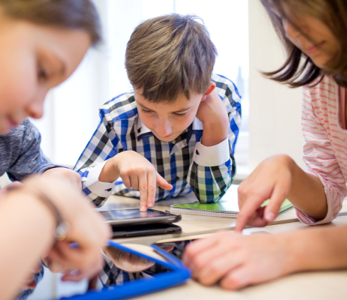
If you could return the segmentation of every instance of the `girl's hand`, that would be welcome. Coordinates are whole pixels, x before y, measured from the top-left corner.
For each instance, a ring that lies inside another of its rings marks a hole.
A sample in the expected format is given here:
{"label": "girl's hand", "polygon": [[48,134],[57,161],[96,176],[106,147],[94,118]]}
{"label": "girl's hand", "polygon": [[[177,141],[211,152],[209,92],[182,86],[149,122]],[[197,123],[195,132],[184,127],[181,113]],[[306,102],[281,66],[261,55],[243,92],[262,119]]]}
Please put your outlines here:
{"label": "girl's hand", "polygon": [[64,178],[68,180],[72,186],[76,187],[79,190],[83,189],[82,188],[81,178],[79,174],[76,172],[72,170],[67,168],[57,167],[58,168],[53,168],[49,169],[42,173],[42,176],[46,177],[47,176],[54,178]]}
{"label": "girl's hand", "polygon": [[288,268],[286,242],[281,235],[269,235],[263,234],[244,236],[238,233],[228,232],[219,232],[205,239],[193,242],[188,245],[183,256],[183,263],[192,270],[192,277],[205,286],[210,286],[218,282],[222,288],[230,290],[237,290],[252,284],[255,284],[281,277],[293,271]]}
{"label": "girl's hand", "polygon": [[0,189],[0,200],[5,197],[10,190],[17,189],[17,188],[22,186],[21,182],[17,181],[15,181],[7,185]]}
{"label": "girl's hand", "polygon": [[141,155],[133,151],[129,150],[118,154],[109,160],[105,165],[99,177],[99,181],[110,182],[115,180],[120,176],[122,179],[125,187],[140,191],[140,211],[146,211],[147,207],[153,207],[155,199],[156,185],[157,185],[164,189],[168,190],[172,190],[172,185],[167,182],[156,170],[152,164],[145,158]]}
{"label": "girl's hand", "polygon": [[[61,241],[55,241],[51,248],[45,256],[49,257],[50,261],[56,265],[60,266],[66,270],[74,270],[74,272],[63,276],[61,280],[70,281],[78,281],[84,278],[90,278],[99,272],[103,263],[101,250],[106,246],[107,239],[111,237],[111,230],[99,213],[95,211],[93,206],[90,201],[74,188],[67,180],[61,179],[54,179],[42,176],[33,176],[23,181],[23,185],[31,189],[36,190],[43,194],[52,201],[59,211],[65,221],[69,223],[70,228],[65,239]],[[71,243],[77,243],[79,247],[71,247]]]}
{"label": "girl's hand", "polygon": [[[238,189],[238,199],[240,210],[237,218],[237,222],[235,230],[237,232],[241,232],[246,224],[254,226],[265,226],[270,222],[274,221],[284,200],[288,197],[291,189],[293,177],[293,168],[292,159],[285,155],[278,155],[269,158],[260,163],[256,169],[251,173],[248,178],[241,183]],[[261,204],[268,199],[270,199],[269,204],[265,207],[261,207]]]}

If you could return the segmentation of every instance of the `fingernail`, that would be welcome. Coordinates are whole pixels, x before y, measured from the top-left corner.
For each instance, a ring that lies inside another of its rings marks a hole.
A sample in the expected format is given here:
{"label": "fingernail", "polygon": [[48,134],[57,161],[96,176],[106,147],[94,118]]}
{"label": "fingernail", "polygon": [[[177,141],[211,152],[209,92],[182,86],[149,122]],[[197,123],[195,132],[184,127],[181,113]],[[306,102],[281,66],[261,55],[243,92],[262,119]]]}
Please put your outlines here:
{"label": "fingernail", "polygon": [[275,214],[271,212],[268,212],[266,215],[266,219],[268,222],[272,222],[275,218]]}
{"label": "fingernail", "polygon": [[148,207],[153,207],[153,203],[148,203]]}
{"label": "fingernail", "polygon": [[145,206],[141,206],[140,209],[140,211],[146,211],[146,207]]}

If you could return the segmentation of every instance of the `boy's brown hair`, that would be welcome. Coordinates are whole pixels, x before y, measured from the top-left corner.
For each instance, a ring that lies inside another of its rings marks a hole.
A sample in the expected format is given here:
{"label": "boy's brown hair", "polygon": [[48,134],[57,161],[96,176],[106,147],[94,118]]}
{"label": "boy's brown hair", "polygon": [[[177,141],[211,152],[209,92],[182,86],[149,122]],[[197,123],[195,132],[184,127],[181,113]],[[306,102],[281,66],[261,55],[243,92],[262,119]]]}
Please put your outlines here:
{"label": "boy's brown hair", "polygon": [[91,44],[96,45],[101,39],[101,29],[99,17],[93,3],[89,0],[0,0],[0,8],[6,16],[15,19],[28,21],[35,24],[70,29],[82,30],[88,33],[91,39]]}
{"label": "boy's brown hair", "polygon": [[171,14],[150,19],[140,24],[133,32],[127,45],[125,66],[127,71],[128,77],[134,89],[138,90],[142,89],[142,93],[143,97],[152,102],[173,102],[177,99],[178,95],[183,93],[190,100],[190,93],[204,94],[208,88],[211,80],[211,76],[215,60],[216,50],[210,39],[209,34],[205,26],[197,21],[197,17],[189,15],[185,16],[177,14]]}

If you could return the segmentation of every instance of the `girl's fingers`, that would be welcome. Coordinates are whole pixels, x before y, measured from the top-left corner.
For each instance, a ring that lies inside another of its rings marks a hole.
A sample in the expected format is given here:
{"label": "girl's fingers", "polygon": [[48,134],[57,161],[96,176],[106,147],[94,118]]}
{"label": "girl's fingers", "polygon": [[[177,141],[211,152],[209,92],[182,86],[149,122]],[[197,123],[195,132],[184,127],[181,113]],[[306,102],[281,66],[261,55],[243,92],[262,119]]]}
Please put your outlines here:
{"label": "girl's fingers", "polygon": [[209,261],[205,268],[200,271],[198,278],[200,283],[207,286],[213,285],[223,278],[230,272],[234,269],[238,267],[242,264],[242,260],[238,254],[238,253],[227,251],[225,251],[223,255],[218,256],[214,259]]}
{"label": "girl's fingers", "polygon": [[220,286],[224,289],[233,291],[238,290],[247,286],[251,284],[253,281],[254,272],[253,272],[252,268],[248,267],[247,263],[245,261],[245,264],[243,264],[231,270],[222,278],[220,282]]}
{"label": "girl's fingers", "polygon": [[235,228],[235,232],[242,232],[248,221],[251,217],[266,199],[264,201],[264,197],[260,196],[251,196],[249,197],[248,197],[247,201],[245,201],[243,206],[239,213],[238,213],[236,226]]}
{"label": "girl's fingers", "polygon": [[197,254],[206,250],[216,245],[219,241],[219,239],[223,238],[225,232],[219,232],[214,234],[207,238],[201,239],[193,242],[188,245],[187,246],[184,252],[182,261],[187,267],[191,267],[191,265],[193,261]]}
{"label": "girl's fingers", "polygon": [[[225,274],[228,270],[229,261],[225,260],[228,258],[228,253],[233,250],[233,246],[229,241],[221,242],[210,248],[200,253],[193,258],[192,271],[192,278],[198,278],[203,284],[211,282],[210,281],[211,270],[218,279]],[[224,261],[224,266],[227,269],[221,268],[223,269],[219,268],[219,264],[215,265],[218,260],[215,258],[222,258]],[[214,282],[213,279],[211,284]]]}
{"label": "girl's fingers", "polygon": [[266,206],[265,213],[265,219],[269,222],[270,222],[274,221],[280,210],[281,206],[289,192],[289,188],[285,188],[287,187],[277,184],[274,188],[273,192],[271,196],[269,204]]}

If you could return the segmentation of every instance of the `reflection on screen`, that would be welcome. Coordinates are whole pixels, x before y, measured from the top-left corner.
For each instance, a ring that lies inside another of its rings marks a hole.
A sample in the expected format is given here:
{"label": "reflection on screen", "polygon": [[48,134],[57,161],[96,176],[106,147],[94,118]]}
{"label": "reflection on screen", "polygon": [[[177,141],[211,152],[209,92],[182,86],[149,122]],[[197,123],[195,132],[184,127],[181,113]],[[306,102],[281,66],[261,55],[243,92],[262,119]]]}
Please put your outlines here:
{"label": "reflection on screen", "polygon": [[104,217],[107,220],[122,220],[126,219],[145,218],[150,218],[162,216],[166,216],[166,214],[160,211],[153,210],[149,209],[145,212],[140,212],[139,209],[122,209],[124,210],[120,210],[100,211],[100,212]]}
{"label": "reflection on screen", "polygon": [[164,243],[160,243],[154,244],[168,253],[172,255],[180,260],[182,259],[183,253],[187,245],[195,240],[196,239],[192,239],[192,240],[179,241],[173,242]]}
{"label": "reflection on screen", "polygon": [[157,274],[168,272],[171,270],[154,262],[150,260],[125,251],[110,246],[105,249],[105,265],[101,274],[100,278],[105,288],[106,287],[111,287],[115,285],[121,285],[126,282],[144,278],[150,278]]}

